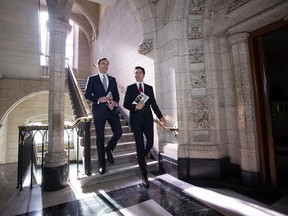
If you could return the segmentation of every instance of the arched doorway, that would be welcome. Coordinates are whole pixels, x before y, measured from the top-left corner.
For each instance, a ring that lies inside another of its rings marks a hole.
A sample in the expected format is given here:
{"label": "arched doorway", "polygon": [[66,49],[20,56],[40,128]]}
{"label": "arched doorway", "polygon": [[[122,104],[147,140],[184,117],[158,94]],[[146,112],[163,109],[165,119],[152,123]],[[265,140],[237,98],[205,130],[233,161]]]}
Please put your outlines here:
{"label": "arched doorway", "polygon": [[288,62],[287,58],[288,54],[288,45],[287,41],[288,35],[288,21],[281,20],[257,30],[251,33],[249,39],[249,44],[252,68],[253,86],[254,90],[256,123],[260,164],[260,177],[262,186],[267,187],[280,188],[286,190],[288,189],[288,102]]}

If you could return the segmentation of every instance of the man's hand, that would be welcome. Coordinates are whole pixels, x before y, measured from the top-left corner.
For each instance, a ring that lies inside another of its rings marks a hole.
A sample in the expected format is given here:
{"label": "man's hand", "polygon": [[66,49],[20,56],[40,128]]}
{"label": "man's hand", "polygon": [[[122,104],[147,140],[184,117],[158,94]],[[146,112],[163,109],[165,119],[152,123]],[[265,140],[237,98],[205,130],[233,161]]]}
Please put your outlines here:
{"label": "man's hand", "polygon": [[160,118],[161,123],[165,126],[166,124],[166,119],[163,117]]}
{"label": "man's hand", "polygon": [[136,110],[142,110],[145,104],[140,102],[136,105],[135,109],[136,107]]}
{"label": "man's hand", "polygon": [[114,101],[108,101],[108,106],[112,111],[113,109],[113,108],[118,104]]}
{"label": "man's hand", "polygon": [[99,103],[106,103],[107,101],[107,99],[104,95],[102,98],[101,96],[98,100]]}

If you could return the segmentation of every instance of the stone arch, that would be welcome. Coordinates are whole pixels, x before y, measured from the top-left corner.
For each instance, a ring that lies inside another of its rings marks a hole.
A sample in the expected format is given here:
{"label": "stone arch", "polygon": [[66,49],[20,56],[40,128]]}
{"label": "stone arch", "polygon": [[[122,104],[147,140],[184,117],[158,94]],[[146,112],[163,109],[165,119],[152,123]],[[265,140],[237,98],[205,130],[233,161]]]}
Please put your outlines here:
{"label": "stone arch", "polygon": [[39,80],[41,81],[33,80],[17,80],[14,82],[7,80],[8,85],[17,85],[14,90],[15,93],[8,98],[7,99],[2,106],[2,110],[1,108],[0,113],[1,118],[0,121],[0,125],[1,125],[3,121],[16,106],[28,98],[43,92],[48,92],[49,87],[49,83],[48,80]]}
{"label": "stone arch", "polygon": [[42,90],[38,91],[37,88],[33,88],[26,91],[21,92],[21,93],[7,101],[3,107],[6,107],[6,109],[1,111],[0,115],[2,116],[0,122],[0,126],[4,120],[15,107],[24,101],[36,95],[39,95],[48,93],[48,90]]}
{"label": "stone arch", "polygon": [[[90,2],[86,0],[76,0],[74,3],[74,7],[78,9],[84,15],[80,15],[72,14],[71,17],[79,26],[84,33],[88,40],[90,45],[92,39],[97,38],[98,30],[98,26],[97,28],[98,22],[98,7],[96,3]],[[83,19],[84,16],[86,19]]]}
{"label": "stone arch", "polygon": [[[38,91],[34,89],[30,89],[32,90],[28,90],[22,93],[17,95],[17,97],[15,97],[7,102],[5,106],[5,107],[9,107],[5,110],[1,111],[1,113],[3,113],[0,123],[0,125],[1,125],[7,117],[16,106],[20,104],[24,101],[35,96],[41,95],[44,94],[48,94],[48,90],[42,90]],[[33,118],[39,116],[43,116],[43,114],[40,110],[38,110],[36,114]],[[65,115],[67,119],[73,119],[73,116],[67,115]],[[69,93],[65,93],[65,97],[69,97]],[[47,114],[44,114],[44,115],[48,116],[48,112]],[[47,102],[48,104],[48,101]]]}
{"label": "stone arch", "polygon": [[153,11],[155,11],[155,3],[152,2],[148,0],[127,0],[129,3],[135,14],[136,19],[139,24],[142,31],[143,39],[142,43],[139,45],[138,52],[145,55],[147,53],[151,51],[155,45],[153,47],[153,44],[155,44],[156,38],[155,31],[156,33],[156,22],[154,14],[153,16]]}

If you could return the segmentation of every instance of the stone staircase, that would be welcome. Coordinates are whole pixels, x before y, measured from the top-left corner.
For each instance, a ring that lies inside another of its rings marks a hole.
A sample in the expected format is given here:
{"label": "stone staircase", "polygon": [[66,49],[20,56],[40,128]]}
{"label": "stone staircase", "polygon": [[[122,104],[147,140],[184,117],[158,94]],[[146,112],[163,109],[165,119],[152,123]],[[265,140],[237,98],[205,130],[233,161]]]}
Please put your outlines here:
{"label": "stone staircase", "polygon": [[[107,181],[134,175],[141,175],[136,156],[136,148],[133,134],[130,129],[128,125],[127,120],[124,115],[119,112],[123,133],[115,148],[113,152],[114,160],[114,164],[110,164],[107,160],[106,163],[106,172],[103,176],[98,173],[98,158],[96,144],[96,139],[95,128],[93,119],[91,125],[91,166],[92,170],[90,176],[85,175],[83,171],[79,176],[79,180],[82,185],[88,185]],[[148,173],[150,171],[158,170],[158,162],[152,158],[147,158],[146,160]],[[109,124],[106,122],[105,131],[105,146],[112,135],[112,131]],[[83,91],[83,93],[86,85],[86,80],[78,80],[78,83]],[[90,107],[91,103],[87,101]]]}

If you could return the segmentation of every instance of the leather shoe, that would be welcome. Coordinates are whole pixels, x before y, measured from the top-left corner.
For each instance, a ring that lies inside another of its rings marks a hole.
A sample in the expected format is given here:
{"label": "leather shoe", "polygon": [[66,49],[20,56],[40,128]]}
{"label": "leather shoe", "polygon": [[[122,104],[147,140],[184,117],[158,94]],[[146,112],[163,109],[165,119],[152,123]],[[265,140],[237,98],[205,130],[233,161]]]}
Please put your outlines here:
{"label": "leather shoe", "polygon": [[114,163],[114,159],[112,153],[112,151],[107,149],[108,148],[105,149],[107,156],[107,160],[108,158],[109,163],[113,164]]}
{"label": "leather shoe", "polygon": [[107,170],[103,167],[100,167],[98,170],[100,174],[104,174],[106,171]]}
{"label": "leather shoe", "polygon": [[150,184],[149,186],[149,182],[148,178],[143,176],[142,181],[142,183],[145,188],[149,188]]}

